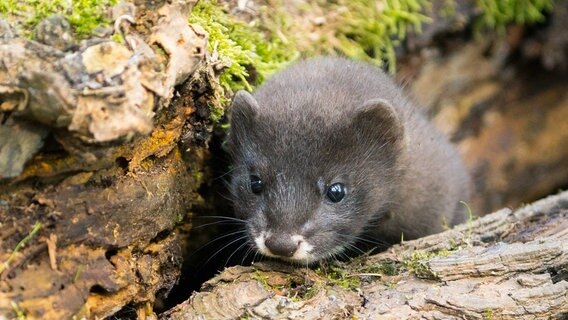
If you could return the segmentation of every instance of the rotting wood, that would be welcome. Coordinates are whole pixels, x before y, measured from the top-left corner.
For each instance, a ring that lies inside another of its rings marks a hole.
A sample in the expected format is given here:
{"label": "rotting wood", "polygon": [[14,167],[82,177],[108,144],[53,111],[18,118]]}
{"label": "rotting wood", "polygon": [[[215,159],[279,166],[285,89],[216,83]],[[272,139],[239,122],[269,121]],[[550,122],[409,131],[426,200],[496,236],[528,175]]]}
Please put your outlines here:
{"label": "rotting wood", "polygon": [[[148,135],[154,127],[155,114],[170,104],[175,86],[184,82],[196,71],[206,54],[207,34],[198,26],[188,26],[187,18],[196,0],[189,0],[158,6],[154,12],[141,3],[137,6],[125,3],[115,7],[115,35],[123,37],[123,41],[116,41],[108,37],[104,39],[96,38],[85,40],[73,51],[62,51],[57,46],[59,38],[39,39],[47,42],[43,43],[12,36],[4,36],[0,41],[0,90],[2,123],[0,127],[0,179],[16,177],[21,173],[25,162],[33,157],[43,144],[48,132],[52,132],[68,153],[88,163],[95,162],[104,156],[88,154],[91,150],[105,143],[118,143],[131,140],[133,136]],[[149,30],[141,26],[142,22],[153,28]],[[57,23],[54,19],[46,19],[46,23],[50,22]],[[103,155],[110,157],[112,152]]]}
{"label": "rotting wood", "polygon": [[[177,144],[182,136],[192,137],[196,130],[188,121],[201,125],[202,130],[210,130],[210,120],[205,117],[195,119],[194,111],[209,106],[194,103],[192,94],[174,96],[174,88],[186,94],[197,82],[202,86],[215,77],[203,64],[206,52],[207,36],[199,27],[187,25],[187,17],[196,0],[171,3],[122,3],[113,8],[116,38],[110,38],[113,30],[68,46],[56,37],[38,37],[43,43],[18,37],[4,21],[0,21],[0,108],[0,272],[0,317],[15,317],[18,309],[29,319],[99,318],[113,315],[126,306],[142,315],[151,315],[155,299],[167,295],[179,278],[182,255],[175,227],[190,214],[191,205],[198,202],[196,191],[200,183],[189,171],[202,169],[205,146],[193,143],[191,152],[182,153]],[[26,245],[18,249],[17,243],[27,237],[36,223],[42,225]],[[46,24],[62,22],[60,16],[52,16],[37,28],[54,31]],[[199,93],[208,102],[213,94],[207,87]],[[49,151],[36,152],[47,142]],[[190,78],[198,69],[199,79]],[[191,160],[191,168],[184,162],[184,158]]]}

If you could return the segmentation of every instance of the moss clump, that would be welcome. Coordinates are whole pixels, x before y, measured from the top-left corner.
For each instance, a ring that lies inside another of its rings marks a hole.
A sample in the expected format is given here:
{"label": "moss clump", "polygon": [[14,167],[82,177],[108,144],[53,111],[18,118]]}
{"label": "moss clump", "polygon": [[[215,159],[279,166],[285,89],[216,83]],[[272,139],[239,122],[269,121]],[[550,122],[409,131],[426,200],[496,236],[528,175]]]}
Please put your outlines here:
{"label": "moss clump", "polygon": [[257,281],[258,282],[267,290],[274,290],[274,289],[268,282],[268,278],[262,274],[259,270],[255,270],[251,277],[252,279]]}
{"label": "moss clump", "polygon": [[241,315],[239,319],[242,320],[248,320],[252,319],[252,318],[248,311],[246,311],[245,314]]}
{"label": "moss clump", "polygon": [[123,34],[116,33],[112,35],[111,38],[114,42],[119,43],[123,43],[124,39],[125,38],[121,35]]}
{"label": "moss clump", "polygon": [[354,289],[360,287],[361,281],[359,277],[350,275],[343,269],[337,266],[331,265],[327,266],[322,266],[316,269],[316,273],[326,278],[328,285],[334,285],[342,287],[346,289]]}
{"label": "moss clump", "polygon": [[297,52],[288,45],[284,44],[282,39],[275,37],[259,28],[255,28],[235,19],[228,14],[225,7],[214,1],[199,1],[189,18],[189,22],[201,25],[209,34],[209,51],[218,53],[221,61],[227,66],[220,76],[220,82],[224,89],[231,91],[243,89],[251,91],[255,85],[259,84],[267,77],[298,56]]}
{"label": "moss clump", "polygon": [[321,287],[314,285],[310,285],[312,286],[307,287],[302,298],[305,300],[308,300],[314,297],[320,292],[321,288]]}
{"label": "moss clump", "polygon": [[390,263],[386,262],[388,263],[380,263],[374,264],[365,268],[362,272],[364,272],[370,274],[377,274],[391,276],[395,276],[399,274],[400,274],[400,267],[398,264],[394,263]]}
{"label": "moss clump", "polygon": [[501,1],[487,0],[477,0],[476,4],[483,13],[478,20],[476,27],[478,29],[494,29],[502,32],[507,24],[512,23],[520,23],[518,24],[541,22],[545,20],[545,12],[551,11],[553,7],[553,0],[505,0]]}
{"label": "moss clump", "polygon": [[0,2],[0,15],[4,17],[9,21],[18,21],[21,25],[20,31],[27,36],[31,36],[34,27],[41,21],[49,16],[59,13],[68,19],[78,38],[84,38],[90,34],[96,28],[104,24],[108,24],[109,20],[104,17],[110,7],[117,3],[117,0],[72,0],[74,1],[62,0],[45,1],[35,0],[4,0]]}
{"label": "moss clump", "polygon": [[340,41],[339,51],[352,58],[369,61],[379,65],[385,64],[390,72],[394,73],[396,65],[395,47],[399,45],[410,29],[420,33],[422,23],[429,22],[431,19],[423,14],[429,6],[429,2],[424,0],[389,0],[380,2],[361,0],[353,0],[343,3],[348,8],[341,16],[342,23],[340,23],[337,36]]}
{"label": "moss clump", "polygon": [[431,270],[427,263],[430,260],[437,257],[447,257],[455,251],[449,250],[440,250],[442,251],[431,252],[419,251],[415,251],[408,257],[402,260],[402,265],[405,269],[414,274],[418,277],[428,279],[434,279],[438,277],[435,272]]}
{"label": "moss clump", "polygon": [[[221,62],[227,66],[219,78],[223,91],[218,94],[221,106],[227,104],[232,92],[242,89],[251,90],[275,72],[300,56],[340,54],[354,59],[363,60],[385,67],[392,73],[396,68],[396,60],[395,49],[405,38],[409,31],[420,32],[422,24],[430,22],[431,4],[426,0],[396,0],[374,1],[362,0],[306,1],[296,5],[277,0],[269,5],[259,6],[260,14],[248,23],[241,22],[229,14],[228,3],[213,1],[198,1],[189,18],[189,22],[201,25],[209,34],[209,51],[218,54]],[[553,0],[510,0],[504,1],[476,0],[480,14],[479,25],[498,30],[511,21],[519,23],[541,21],[544,17],[543,13],[552,7]],[[446,0],[441,10],[444,16],[456,15],[456,0]],[[211,107],[212,115],[215,119],[220,119],[224,110],[218,107]],[[323,22],[319,25],[313,21],[318,19]]]}
{"label": "moss clump", "polygon": [[17,318],[15,319],[21,320],[25,320],[26,318],[25,314],[16,302],[12,301],[11,302],[12,309]]}
{"label": "moss clump", "polygon": [[317,295],[323,287],[321,283],[315,283],[307,279],[304,281],[299,281],[290,279],[288,283],[280,288],[280,294],[283,294],[290,299],[295,302],[303,301],[308,300],[312,298]]}

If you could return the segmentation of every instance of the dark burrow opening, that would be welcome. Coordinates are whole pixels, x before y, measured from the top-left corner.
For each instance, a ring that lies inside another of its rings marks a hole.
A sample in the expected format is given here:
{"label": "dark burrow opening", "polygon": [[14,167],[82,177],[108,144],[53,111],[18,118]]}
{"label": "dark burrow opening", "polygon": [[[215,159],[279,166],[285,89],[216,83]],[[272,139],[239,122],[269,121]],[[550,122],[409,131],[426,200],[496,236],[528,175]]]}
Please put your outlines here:
{"label": "dark burrow opening", "polygon": [[209,152],[204,175],[208,178],[201,186],[198,192],[203,199],[202,203],[191,208],[193,216],[183,223],[187,229],[180,232],[180,239],[182,243],[183,263],[179,280],[165,299],[156,303],[155,308],[157,313],[165,311],[188,299],[192,293],[200,289],[203,283],[212,278],[226,267],[237,265],[248,265],[261,259],[259,255],[255,257],[254,253],[245,242],[244,225],[233,220],[233,211],[227,186],[230,180],[230,157],[223,148],[223,142],[225,138],[225,130],[218,128],[213,134],[208,146]]}

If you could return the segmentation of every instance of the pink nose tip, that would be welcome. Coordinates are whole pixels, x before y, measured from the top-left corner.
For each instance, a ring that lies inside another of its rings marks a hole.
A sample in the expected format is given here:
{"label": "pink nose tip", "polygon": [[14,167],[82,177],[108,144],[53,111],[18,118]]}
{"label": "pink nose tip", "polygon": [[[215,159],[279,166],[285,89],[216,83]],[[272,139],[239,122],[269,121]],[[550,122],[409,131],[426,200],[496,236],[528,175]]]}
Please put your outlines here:
{"label": "pink nose tip", "polygon": [[265,246],[269,249],[271,253],[278,256],[287,257],[292,257],[297,250],[299,246],[300,242],[298,241],[294,241],[291,236],[287,235],[272,235],[265,240]]}

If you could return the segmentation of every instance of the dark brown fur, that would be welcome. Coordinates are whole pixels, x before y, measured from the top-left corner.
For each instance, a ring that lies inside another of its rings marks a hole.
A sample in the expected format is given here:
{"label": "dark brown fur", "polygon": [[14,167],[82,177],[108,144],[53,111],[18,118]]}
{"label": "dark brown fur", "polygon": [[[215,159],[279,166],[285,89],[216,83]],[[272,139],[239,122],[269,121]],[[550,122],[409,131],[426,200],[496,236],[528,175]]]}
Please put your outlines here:
{"label": "dark brown fur", "polygon": [[[466,218],[466,212],[459,201],[468,199],[469,178],[456,150],[442,134],[433,127],[422,113],[417,110],[388,76],[373,66],[340,58],[317,58],[295,64],[270,79],[254,93],[254,98],[245,92],[238,92],[233,103],[228,146],[233,159],[231,190],[236,214],[247,220],[247,229],[252,239],[266,229],[277,235],[301,234],[314,247],[311,262],[339,253],[363,236],[379,241],[398,241],[403,233],[406,240],[442,231],[444,226],[463,222]],[[340,181],[347,186],[347,196],[339,204],[328,201],[325,196],[328,185]],[[265,189],[258,196],[250,191],[250,174],[261,176]]]}

